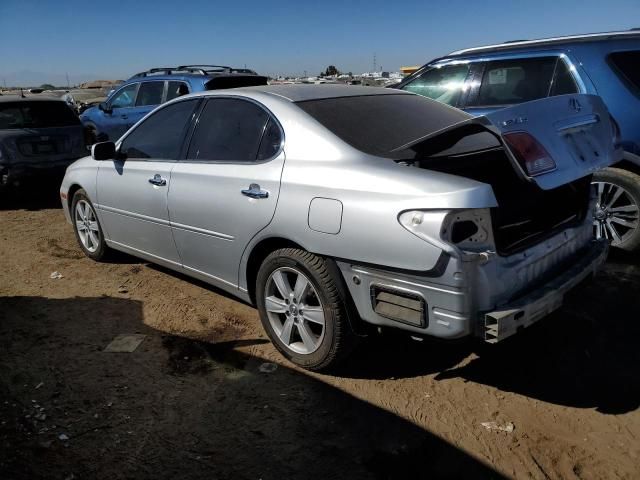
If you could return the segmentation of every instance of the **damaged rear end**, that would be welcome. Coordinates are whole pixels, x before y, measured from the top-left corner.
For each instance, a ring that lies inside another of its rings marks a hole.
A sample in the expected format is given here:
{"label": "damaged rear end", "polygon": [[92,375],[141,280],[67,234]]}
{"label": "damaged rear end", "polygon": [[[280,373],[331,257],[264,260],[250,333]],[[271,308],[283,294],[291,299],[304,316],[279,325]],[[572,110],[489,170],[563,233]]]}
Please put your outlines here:
{"label": "damaged rear end", "polygon": [[[498,206],[488,208],[451,210],[443,219],[439,238],[449,245],[468,286],[470,311],[476,322],[473,330],[490,343],[495,343],[538,320],[560,306],[565,293],[593,273],[605,261],[608,245],[593,238],[590,214],[592,206],[591,173],[619,160],[621,153],[616,146],[617,129],[601,99],[591,95],[566,95],[531,102],[498,111],[485,117],[471,118],[426,136],[394,150],[394,157],[398,162],[411,167],[431,170],[468,178],[491,185]],[[414,212],[406,212],[403,223],[411,231]]]}

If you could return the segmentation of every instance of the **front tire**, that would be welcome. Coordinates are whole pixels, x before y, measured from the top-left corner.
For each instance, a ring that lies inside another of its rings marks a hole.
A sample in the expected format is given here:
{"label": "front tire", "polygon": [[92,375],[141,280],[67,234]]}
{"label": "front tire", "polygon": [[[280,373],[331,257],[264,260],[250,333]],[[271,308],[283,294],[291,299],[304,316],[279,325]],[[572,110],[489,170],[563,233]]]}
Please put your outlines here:
{"label": "front tire", "polygon": [[286,248],[272,252],[263,262],[258,273],[256,283],[256,298],[262,324],[275,347],[288,359],[297,365],[309,370],[318,371],[336,367],[351,351],[355,342],[355,336],[349,327],[344,289],[339,288],[340,279],[332,271],[324,259],[303,250],[291,248]]}
{"label": "front tire", "polygon": [[596,237],[609,239],[613,247],[628,251],[633,251],[640,248],[640,227],[639,223],[640,191],[640,176],[632,172],[617,168],[607,168],[594,174],[593,179],[597,194],[597,203],[594,213],[594,227]]}
{"label": "front tire", "polygon": [[75,192],[73,197],[71,209],[71,214],[75,235],[79,245],[86,256],[96,261],[104,260],[109,253],[109,248],[105,243],[103,232],[93,205],[86,193],[82,188]]}

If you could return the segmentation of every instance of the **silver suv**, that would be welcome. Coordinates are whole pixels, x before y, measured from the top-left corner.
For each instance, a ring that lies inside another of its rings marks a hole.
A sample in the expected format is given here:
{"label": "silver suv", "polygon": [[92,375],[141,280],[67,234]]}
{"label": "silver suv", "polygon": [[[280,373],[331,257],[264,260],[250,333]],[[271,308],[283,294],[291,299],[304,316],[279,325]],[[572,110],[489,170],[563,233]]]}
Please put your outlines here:
{"label": "silver suv", "polygon": [[457,338],[474,334],[493,344],[560,307],[564,293],[595,271],[605,259],[608,243],[593,239],[590,216],[590,173],[618,159],[612,140],[615,131],[600,97],[575,94],[539,100],[478,117],[412,93],[363,87],[298,85],[245,88],[184,96],[156,109],[117,141],[93,145],[92,155],[71,165],[60,189],[64,210],[86,255],[100,261],[114,248],[203,280],[257,306],[265,329],[277,348],[294,363],[316,371],[336,364],[350,351],[355,339],[369,325],[401,328],[415,335]]}

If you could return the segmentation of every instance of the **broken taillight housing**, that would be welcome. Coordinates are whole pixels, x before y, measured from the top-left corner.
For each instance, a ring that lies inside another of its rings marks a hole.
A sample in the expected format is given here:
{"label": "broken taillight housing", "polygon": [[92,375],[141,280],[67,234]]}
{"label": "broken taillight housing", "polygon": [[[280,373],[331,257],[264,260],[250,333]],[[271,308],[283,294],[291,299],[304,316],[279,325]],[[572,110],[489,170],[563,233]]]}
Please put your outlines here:
{"label": "broken taillight housing", "polygon": [[532,136],[526,132],[511,132],[503,135],[504,139],[513,155],[525,171],[530,176],[535,176],[557,169],[555,162],[541,144]]}

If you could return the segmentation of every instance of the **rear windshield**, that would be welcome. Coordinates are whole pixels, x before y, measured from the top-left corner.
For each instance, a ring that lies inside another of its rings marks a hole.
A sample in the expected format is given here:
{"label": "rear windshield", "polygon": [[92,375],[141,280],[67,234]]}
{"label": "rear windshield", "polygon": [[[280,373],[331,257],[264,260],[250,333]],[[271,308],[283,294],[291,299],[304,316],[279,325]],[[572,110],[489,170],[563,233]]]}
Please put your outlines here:
{"label": "rear windshield", "polygon": [[51,127],[62,127],[79,125],[80,121],[73,111],[63,102],[53,101],[39,101],[35,102],[0,102],[0,129],[46,128]]}
{"label": "rear windshield", "polygon": [[615,66],[617,70],[628,83],[634,89],[636,93],[640,93],[640,51],[627,51],[623,52],[618,52],[610,54],[609,57],[610,62]]}
{"label": "rear windshield", "polygon": [[469,118],[464,112],[418,95],[396,94],[386,94],[335,98],[297,102],[297,105],[344,141],[360,151],[373,155],[388,156],[391,151],[412,141]]}

